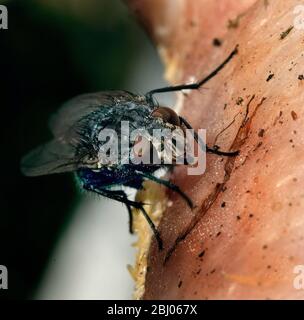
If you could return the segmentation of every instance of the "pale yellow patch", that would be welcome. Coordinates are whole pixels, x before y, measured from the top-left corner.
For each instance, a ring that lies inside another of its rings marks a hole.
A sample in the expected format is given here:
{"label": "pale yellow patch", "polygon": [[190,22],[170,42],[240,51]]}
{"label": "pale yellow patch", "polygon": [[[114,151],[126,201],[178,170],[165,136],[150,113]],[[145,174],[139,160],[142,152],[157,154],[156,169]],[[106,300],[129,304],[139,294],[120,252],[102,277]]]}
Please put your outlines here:
{"label": "pale yellow patch", "polygon": [[[137,249],[136,262],[134,267],[129,265],[128,269],[135,282],[134,299],[141,299],[145,290],[145,280],[147,269],[147,260],[152,236],[152,232],[143,215],[137,209],[133,210],[134,220],[134,232],[138,235],[138,239],[134,246]],[[139,191],[136,196],[136,201],[140,201],[149,204],[144,206],[146,211],[156,226],[159,224],[161,217],[167,206],[167,200],[165,191],[165,187],[150,181],[147,181],[143,183],[144,189]]]}

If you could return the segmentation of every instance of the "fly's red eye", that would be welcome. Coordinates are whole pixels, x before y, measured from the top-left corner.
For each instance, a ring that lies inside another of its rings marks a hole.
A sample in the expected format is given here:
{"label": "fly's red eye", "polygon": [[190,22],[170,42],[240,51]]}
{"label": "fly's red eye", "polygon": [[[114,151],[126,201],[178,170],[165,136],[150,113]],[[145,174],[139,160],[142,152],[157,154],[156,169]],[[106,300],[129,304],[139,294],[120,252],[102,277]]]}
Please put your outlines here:
{"label": "fly's red eye", "polygon": [[164,122],[169,123],[176,126],[180,126],[180,121],[179,117],[176,113],[175,111],[170,108],[166,107],[158,107],[153,111],[151,115],[154,117],[159,118],[161,118]]}

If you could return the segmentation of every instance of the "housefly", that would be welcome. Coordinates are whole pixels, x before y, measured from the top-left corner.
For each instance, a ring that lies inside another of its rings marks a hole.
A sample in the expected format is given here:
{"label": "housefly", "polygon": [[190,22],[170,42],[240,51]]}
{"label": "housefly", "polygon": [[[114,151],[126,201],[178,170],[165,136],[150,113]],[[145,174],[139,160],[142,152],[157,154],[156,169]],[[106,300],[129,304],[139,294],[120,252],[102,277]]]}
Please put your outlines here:
{"label": "housefly", "polygon": [[[123,188],[116,187],[130,187],[138,190],[142,188],[144,180],[151,180],[167,187],[182,196],[189,206],[193,208],[192,201],[180,188],[169,181],[159,178],[155,174],[158,169],[175,167],[178,155],[176,149],[173,153],[173,160],[172,164],[166,164],[162,161],[155,163],[139,163],[127,161],[154,148],[155,144],[150,144],[149,135],[153,129],[179,129],[183,131],[187,129],[192,129],[190,124],[182,117],[176,114],[171,108],[159,106],[154,99],[155,94],[178,91],[186,89],[194,90],[198,89],[217,74],[237,53],[237,46],[222,64],[198,83],[179,85],[152,90],[144,95],[138,95],[125,91],[111,91],[86,94],[77,97],[64,104],[60,110],[50,119],[50,128],[54,138],[45,144],[38,147],[25,156],[21,162],[21,170],[25,176],[36,176],[67,172],[74,172],[84,189],[98,194],[125,204],[129,214],[130,232],[132,232],[132,208],[137,208],[142,213],[149,224],[156,238],[160,250],[163,246],[161,237],[153,222],[145,210],[143,204],[129,199]],[[121,123],[128,123],[132,129],[144,128],[148,134],[142,136],[138,139],[130,142],[128,133],[122,133]],[[123,154],[115,148],[104,149],[105,145],[112,146],[114,136],[121,143],[127,143],[128,151]],[[221,152],[218,147],[211,148],[206,145],[206,152],[224,156],[236,156],[239,152]],[[107,136],[108,140],[99,139],[101,132],[115,132]],[[194,132],[194,139],[199,143],[198,135]],[[163,147],[163,142],[158,141],[160,146]],[[140,150],[135,147],[140,143]],[[116,156],[116,162],[112,156]]]}

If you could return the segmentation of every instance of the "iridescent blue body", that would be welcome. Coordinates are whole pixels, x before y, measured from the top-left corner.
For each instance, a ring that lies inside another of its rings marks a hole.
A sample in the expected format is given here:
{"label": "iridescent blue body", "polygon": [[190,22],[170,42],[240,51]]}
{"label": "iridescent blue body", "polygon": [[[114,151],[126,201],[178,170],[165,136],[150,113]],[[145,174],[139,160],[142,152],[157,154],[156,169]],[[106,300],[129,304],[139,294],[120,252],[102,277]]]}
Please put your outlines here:
{"label": "iridescent blue body", "polygon": [[81,182],[85,186],[90,186],[94,188],[110,189],[117,186],[124,186],[133,188],[138,190],[142,188],[144,177],[135,172],[139,170],[146,173],[153,174],[157,170],[161,168],[161,166],[156,167],[140,165],[122,165],[117,167],[113,170],[108,168],[103,168],[97,171],[93,171],[89,169],[79,169],[76,173]]}

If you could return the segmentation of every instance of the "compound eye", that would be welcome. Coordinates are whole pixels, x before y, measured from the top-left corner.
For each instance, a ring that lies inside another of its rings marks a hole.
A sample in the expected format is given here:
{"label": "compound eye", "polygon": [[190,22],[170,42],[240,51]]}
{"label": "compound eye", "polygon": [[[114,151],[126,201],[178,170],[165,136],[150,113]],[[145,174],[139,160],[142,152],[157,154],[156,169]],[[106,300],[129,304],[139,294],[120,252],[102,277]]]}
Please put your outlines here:
{"label": "compound eye", "polygon": [[166,107],[158,107],[153,111],[151,115],[154,117],[159,118],[161,118],[164,122],[169,123],[176,126],[180,126],[180,121],[179,117],[176,113],[175,111],[170,108]]}

